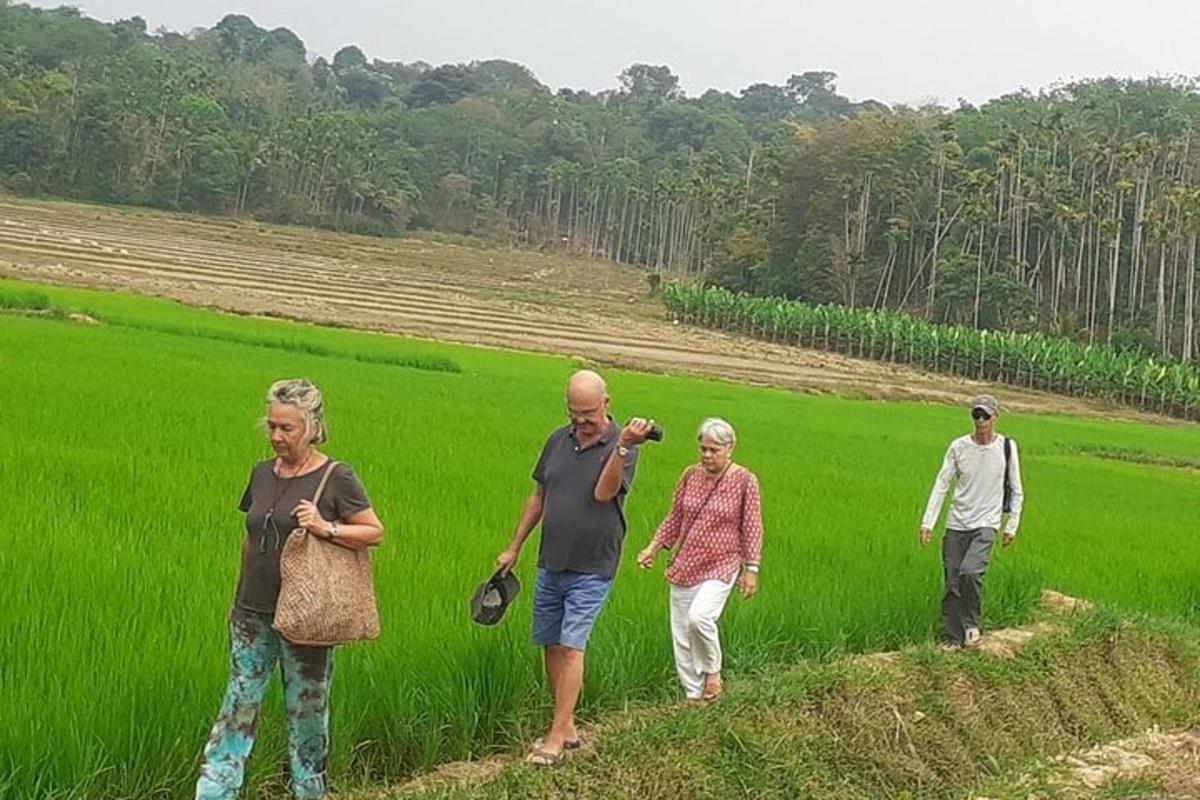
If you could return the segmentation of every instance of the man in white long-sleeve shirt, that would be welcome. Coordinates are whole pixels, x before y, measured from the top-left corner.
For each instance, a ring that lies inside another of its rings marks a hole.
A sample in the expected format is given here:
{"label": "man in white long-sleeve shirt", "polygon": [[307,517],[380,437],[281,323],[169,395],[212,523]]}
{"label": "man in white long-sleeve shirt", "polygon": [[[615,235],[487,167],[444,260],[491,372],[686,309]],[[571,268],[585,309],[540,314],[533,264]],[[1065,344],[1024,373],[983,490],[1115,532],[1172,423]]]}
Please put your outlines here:
{"label": "man in white long-sleeve shirt", "polygon": [[1004,547],[1011,545],[1017,533],[1023,501],[1023,493],[1016,442],[995,432],[995,425],[999,410],[997,400],[992,395],[979,395],[970,402],[975,433],[954,440],[947,450],[928,502],[920,530],[921,546],[929,544],[946,495],[954,481],[956,485],[947,520],[943,546],[945,585],[942,606],[944,644],[952,647],[977,645],[981,639],[980,624],[983,584],[993,543],[1005,512],[1009,513],[1003,536]]}

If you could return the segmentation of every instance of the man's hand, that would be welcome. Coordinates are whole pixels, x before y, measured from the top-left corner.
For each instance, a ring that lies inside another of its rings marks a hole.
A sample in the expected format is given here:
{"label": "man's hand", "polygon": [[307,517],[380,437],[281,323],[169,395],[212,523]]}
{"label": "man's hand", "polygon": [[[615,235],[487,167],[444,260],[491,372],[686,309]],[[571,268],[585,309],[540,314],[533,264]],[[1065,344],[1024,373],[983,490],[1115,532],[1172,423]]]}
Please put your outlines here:
{"label": "man's hand", "polygon": [[619,444],[624,447],[633,447],[641,444],[645,442],[648,434],[654,425],[654,421],[645,419],[638,417],[633,417],[622,429],[619,438]]}
{"label": "man's hand", "polygon": [[1003,536],[1002,542],[1002,546],[1006,548],[1011,546],[1014,543],[1016,536],[1015,532],[1006,532]]}
{"label": "man's hand", "polygon": [[738,580],[738,585],[744,598],[748,599],[756,593],[758,588],[758,574],[748,570],[743,570]]}
{"label": "man's hand", "polygon": [[497,568],[501,575],[507,575],[516,564],[519,557],[519,550],[513,547],[509,547],[500,553],[496,560]]}
{"label": "man's hand", "polygon": [[922,527],[920,530],[919,537],[920,543],[922,547],[928,546],[928,545],[932,539],[933,533],[932,529],[928,527]]}
{"label": "man's hand", "polygon": [[638,553],[636,559],[637,564],[644,569],[650,569],[653,565],[656,559],[657,553],[661,549],[655,542],[651,542],[649,545]]}

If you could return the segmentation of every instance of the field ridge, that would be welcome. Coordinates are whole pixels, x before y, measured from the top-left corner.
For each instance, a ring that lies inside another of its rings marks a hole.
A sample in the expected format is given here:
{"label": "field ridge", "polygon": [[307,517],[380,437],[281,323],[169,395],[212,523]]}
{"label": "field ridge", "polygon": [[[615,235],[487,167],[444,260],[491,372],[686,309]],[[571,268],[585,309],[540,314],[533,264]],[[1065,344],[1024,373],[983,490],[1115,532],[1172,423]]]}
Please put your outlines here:
{"label": "field ridge", "polygon": [[[989,632],[979,652],[940,653],[929,645],[848,657],[828,664],[801,664],[731,681],[728,697],[701,710],[679,706],[637,708],[611,714],[580,732],[586,746],[553,771],[525,766],[519,753],[448,764],[400,785],[364,787],[345,793],[350,800],[516,798],[803,797],[809,800],[970,797],[985,800],[1028,798],[1077,800],[1080,786],[1092,793],[1137,782],[1160,766],[1171,775],[1175,792],[1200,791],[1200,771],[1181,769],[1165,757],[1199,740],[1185,729],[1198,721],[1188,704],[1200,696],[1200,641],[1194,628],[1164,628],[1147,620],[1131,621],[1094,611],[1091,604],[1047,590],[1038,619],[1026,625]],[[1113,754],[1142,752],[1132,765]],[[1165,737],[1158,733],[1162,727],[1185,732]],[[1185,798],[1195,794],[1177,793],[1158,797]]]}

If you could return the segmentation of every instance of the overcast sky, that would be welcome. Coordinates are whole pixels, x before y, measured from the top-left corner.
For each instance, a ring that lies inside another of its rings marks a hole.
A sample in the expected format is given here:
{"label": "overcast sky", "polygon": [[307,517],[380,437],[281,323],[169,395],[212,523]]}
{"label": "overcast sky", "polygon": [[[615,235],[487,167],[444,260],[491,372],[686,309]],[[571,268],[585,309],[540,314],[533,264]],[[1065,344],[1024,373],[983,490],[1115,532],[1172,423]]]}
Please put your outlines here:
{"label": "overcast sky", "polygon": [[[839,91],[855,100],[873,98],[889,103],[954,102],[960,97],[976,103],[1022,87],[1036,89],[1079,77],[1200,74],[1200,0],[788,0],[391,0],[338,0],[331,2],[280,0],[81,0],[71,4],[104,21],[140,14],[152,30],[162,26],[181,31],[214,24],[227,13],[244,13],[264,27],[287,26],[304,40],[311,53],[329,57],[346,43],[358,44],[371,59],[438,64],[499,57],[523,63],[548,85],[599,90],[616,86],[616,74],[636,61],[670,66],[690,96],[712,87],[735,92],[754,82],[783,83],[790,74],[818,68],[837,72]],[[37,0],[31,4],[52,7],[63,3]]]}

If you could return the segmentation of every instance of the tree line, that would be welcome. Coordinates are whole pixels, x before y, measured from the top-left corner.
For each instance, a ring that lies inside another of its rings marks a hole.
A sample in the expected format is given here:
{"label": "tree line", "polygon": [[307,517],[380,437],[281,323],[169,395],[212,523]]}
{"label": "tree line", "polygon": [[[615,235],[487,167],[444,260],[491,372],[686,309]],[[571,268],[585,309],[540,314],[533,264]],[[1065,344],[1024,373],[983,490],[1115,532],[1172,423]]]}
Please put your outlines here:
{"label": "tree line", "polygon": [[858,107],[836,93],[831,72],[795,74],[784,86],[750,86],[738,96],[712,91],[699,98],[684,98],[677,76],[664,66],[634,64],[619,75],[619,87],[603,92],[550,90],[521,65],[499,60],[434,66],[372,60],[353,44],[309,63],[304,43],[287,28],[265,30],[243,15],[228,15],[208,30],[149,33],[140,17],[104,24],[68,8],[41,10],[0,0],[0,180],[8,190],[214,213],[249,214],[268,220],[385,234],[417,227],[492,236],[528,246],[561,246],[582,254],[667,269],[697,271],[714,260],[729,221],[751,213],[772,196],[794,120],[820,121],[852,112]]}
{"label": "tree line", "polygon": [[1195,273],[1200,217],[1200,149],[1191,142],[1200,97],[1193,79],[1091,80],[998,98],[981,106],[911,108],[852,102],[837,92],[834,72],[802,71],[782,82],[687,97],[666,65],[631,64],[608,91],[551,90],[520,64],[497,60],[436,66],[371,59],[353,44],[311,61],[303,42],[287,28],[264,29],[242,15],[228,15],[207,30],[149,32],[140,17],[104,24],[70,9],[41,10],[0,0],[0,189],[220,214],[386,235],[420,228],[469,234],[527,247],[561,249],[753,293],[861,309],[905,311],[935,322],[1065,336],[1087,344],[1194,360],[1197,354]]}
{"label": "tree line", "polygon": [[1195,80],[1105,80],[1074,83],[1034,95],[1019,92],[976,108],[860,115],[802,133],[785,169],[780,196],[780,220],[767,244],[771,256],[736,266],[724,281],[731,287],[873,309],[903,309],[942,323],[1067,335],[1085,342],[1194,360],[1196,356],[1196,254],[1200,223],[1200,148],[1193,146],[1194,125],[1200,118],[1200,97]]}

